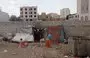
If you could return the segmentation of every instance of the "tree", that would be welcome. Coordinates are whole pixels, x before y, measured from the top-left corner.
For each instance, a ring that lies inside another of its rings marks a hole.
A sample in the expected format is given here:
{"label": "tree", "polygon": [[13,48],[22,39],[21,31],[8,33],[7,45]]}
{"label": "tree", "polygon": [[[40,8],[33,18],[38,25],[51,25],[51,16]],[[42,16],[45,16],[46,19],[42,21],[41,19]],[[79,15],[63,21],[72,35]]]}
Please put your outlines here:
{"label": "tree", "polygon": [[10,21],[21,21],[23,20],[19,18],[21,17],[17,17],[14,15],[12,15],[9,20]]}
{"label": "tree", "polygon": [[14,15],[12,15],[9,20],[10,21],[16,21],[17,19],[18,18]]}
{"label": "tree", "polygon": [[21,17],[17,17],[16,21],[21,21],[23,20],[19,18]]}

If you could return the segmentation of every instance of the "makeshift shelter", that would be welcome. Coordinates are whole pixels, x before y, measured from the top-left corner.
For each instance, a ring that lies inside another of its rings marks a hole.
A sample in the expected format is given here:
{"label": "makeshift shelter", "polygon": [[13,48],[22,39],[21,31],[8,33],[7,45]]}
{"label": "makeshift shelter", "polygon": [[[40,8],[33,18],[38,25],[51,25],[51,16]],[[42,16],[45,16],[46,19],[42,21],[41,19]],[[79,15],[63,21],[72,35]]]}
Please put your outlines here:
{"label": "makeshift shelter", "polygon": [[17,33],[16,35],[12,40],[12,41],[19,42],[20,42],[20,39],[22,39],[22,41],[34,41],[34,39],[33,35],[28,34],[24,33]]}

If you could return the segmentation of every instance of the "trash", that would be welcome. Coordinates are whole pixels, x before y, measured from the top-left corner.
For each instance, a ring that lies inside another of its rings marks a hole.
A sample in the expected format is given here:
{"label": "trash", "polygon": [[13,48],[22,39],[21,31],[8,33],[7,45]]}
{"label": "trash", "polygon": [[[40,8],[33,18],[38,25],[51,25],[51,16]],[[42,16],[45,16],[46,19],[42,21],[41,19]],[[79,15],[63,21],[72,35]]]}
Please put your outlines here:
{"label": "trash", "polygon": [[27,47],[29,45],[28,42],[20,42],[18,47],[23,48]]}
{"label": "trash", "polygon": [[56,50],[58,50],[62,48],[63,47],[56,47]]}
{"label": "trash", "polygon": [[38,47],[41,47],[40,43],[39,45],[38,43]]}
{"label": "trash", "polygon": [[66,58],[68,58],[68,56],[63,56]]}
{"label": "trash", "polygon": [[9,51],[5,50],[4,50],[5,53]]}
{"label": "trash", "polygon": [[78,57],[73,57],[76,58],[80,58]]}
{"label": "trash", "polygon": [[45,41],[44,37],[43,39],[40,39],[40,42],[45,42]]}
{"label": "trash", "polygon": [[88,55],[87,58],[90,58]]}
{"label": "trash", "polygon": [[18,53],[12,53],[12,55],[16,55]]}
{"label": "trash", "polygon": [[26,46],[28,46],[28,43],[26,42],[23,44]]}

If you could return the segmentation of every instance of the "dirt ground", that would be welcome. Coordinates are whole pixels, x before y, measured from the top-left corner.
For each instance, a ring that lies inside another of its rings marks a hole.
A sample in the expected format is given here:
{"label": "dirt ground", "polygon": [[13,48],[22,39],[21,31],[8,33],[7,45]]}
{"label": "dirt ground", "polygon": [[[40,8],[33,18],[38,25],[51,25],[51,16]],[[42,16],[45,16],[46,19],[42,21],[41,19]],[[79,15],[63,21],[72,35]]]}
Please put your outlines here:
{"label": "dirt ground", "polygon": [[[68,50],[67,52],[68,48],[67,50],[68,45],[63,44],[57,45],[59,46],[53,45],[53,47],[51,48],[46,48],[44,42],[42,46],[41,47],[39,43],[29,43],[29,46],[25,48],[18,48],[18,44],[14,43],[3,43],[5,44],[0,44],[0,58],[66,58],[64,57],[66,53],[67,56],[68,54]],[[74,58],[70,56],[69,56],[68,58]]]}

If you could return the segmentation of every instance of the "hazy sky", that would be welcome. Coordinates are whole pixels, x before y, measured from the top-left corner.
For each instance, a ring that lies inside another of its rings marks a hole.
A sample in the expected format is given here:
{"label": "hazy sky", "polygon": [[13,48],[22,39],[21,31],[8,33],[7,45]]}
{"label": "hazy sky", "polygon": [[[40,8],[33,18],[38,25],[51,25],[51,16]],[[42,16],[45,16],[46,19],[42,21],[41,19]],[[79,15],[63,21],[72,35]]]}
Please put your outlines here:
{"label": "hazy sky", "polygon": [[71,12],[72,13],[76,13],[76,7],[77,5],[76,0],[3,0],[1,1],[0,2],[0,6],[2,10],[3,11],[9,13],[9,15],[14,15],[19,16],[19,8],[22,6],[38,6],[38,13],[44,12],[48,13],[52,13],[51,12],[60,14],[60,9],[65,8],[70,8]]}

